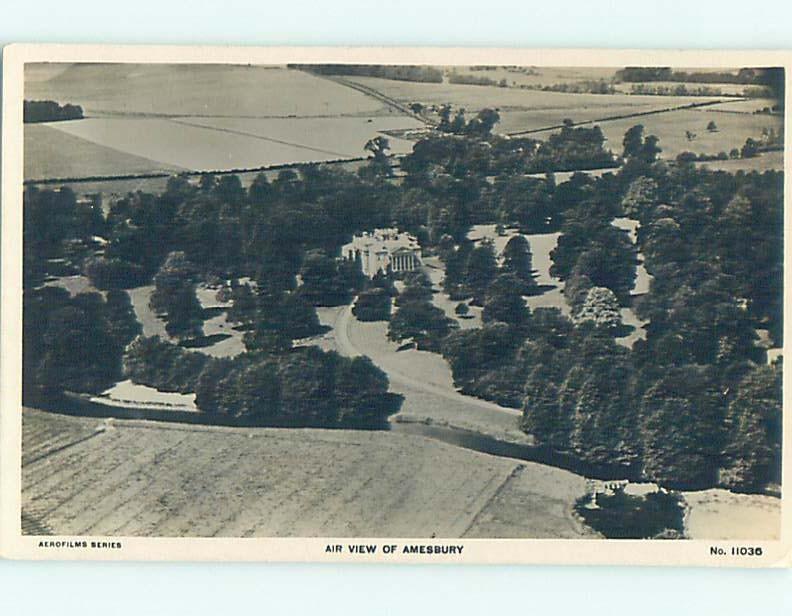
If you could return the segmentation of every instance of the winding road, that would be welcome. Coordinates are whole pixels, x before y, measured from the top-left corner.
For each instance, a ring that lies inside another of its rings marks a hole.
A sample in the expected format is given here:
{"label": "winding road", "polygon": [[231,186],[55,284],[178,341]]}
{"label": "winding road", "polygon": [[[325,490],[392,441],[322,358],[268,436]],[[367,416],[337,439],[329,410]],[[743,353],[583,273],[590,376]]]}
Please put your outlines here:
{"label": "winding road", "polygon": [[387,339],[387,322],[360,322],[351,314],[351,306],[346,306],[337,313],[331,323],[335,345],[340,353],[347,356],[367,356],[388,375],[393,393],[404,395],[404,401],[400,412],[395,416],[397,421],[418,421],[451,426],[521,443],[527,442],[528,437],[519,430],[518,421],[521,416],[521,411],[459,393],[454,386],[451,371],[446,361],[440,355],[414,349],[397,351],[398,345]]}

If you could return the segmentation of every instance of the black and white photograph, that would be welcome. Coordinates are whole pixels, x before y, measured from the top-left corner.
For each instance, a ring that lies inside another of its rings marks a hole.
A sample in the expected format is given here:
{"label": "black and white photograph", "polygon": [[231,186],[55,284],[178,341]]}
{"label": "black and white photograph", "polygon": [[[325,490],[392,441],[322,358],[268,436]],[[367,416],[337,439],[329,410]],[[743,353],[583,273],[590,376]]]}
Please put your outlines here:
{"label": "black and white photograph", "polygon": [[619,56],[620,64],[513,63],[491,52],[482,63],[419,61],[421,53],[345,61],[227,61],[183,61],[50,58],[24,62],[17,98],[20,178],[4,173],[5,190],[16,191],[19,226],[19,370],[5,376],[4,397],[18,391],[17,414],[15,531],[35,558],[110,557],[137,539],[315,539],[303,559],[352,558],[357,553],[448,562],[534,560],[536,555],[483,555],[489,540],[582,540],[629,551],[645,546],[701,545],[693,558],[712,564],[754,564],[782,541],[785,61],[720,63],[714,54],[686,65]]}

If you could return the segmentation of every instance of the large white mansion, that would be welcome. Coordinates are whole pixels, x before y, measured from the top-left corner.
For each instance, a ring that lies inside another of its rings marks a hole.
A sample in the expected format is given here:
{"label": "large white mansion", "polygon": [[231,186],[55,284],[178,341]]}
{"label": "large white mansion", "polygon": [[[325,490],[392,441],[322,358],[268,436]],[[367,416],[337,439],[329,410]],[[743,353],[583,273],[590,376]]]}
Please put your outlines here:
{"label": "large white mansion", "polygon": [[411,271],[421,266],[421,251],[417,239],[413,236],[405,232],[399,232],[396,228],[379,229],[354,236],[352,242],[342,246],[342,257],[351,260],[360,259],[362,270],[365,275],[372,277],[379,271],[387,272],[389,268],[393,272]]}

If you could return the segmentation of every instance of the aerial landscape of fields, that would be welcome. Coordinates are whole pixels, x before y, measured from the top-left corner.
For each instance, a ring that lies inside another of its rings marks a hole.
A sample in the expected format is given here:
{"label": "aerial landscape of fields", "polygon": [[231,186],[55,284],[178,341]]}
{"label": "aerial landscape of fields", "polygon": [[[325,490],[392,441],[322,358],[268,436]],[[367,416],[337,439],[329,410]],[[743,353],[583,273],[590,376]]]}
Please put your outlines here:
{"label": "aerial landscape of fields", "polygon": [[783,138],[784,117],[775,69],[639,69],[540,67],[439,67],[98,64],[36,64],[25,67],[25,342],[21,525],[26,534],[189,537],[766,538],[780,537],[780,421]]}

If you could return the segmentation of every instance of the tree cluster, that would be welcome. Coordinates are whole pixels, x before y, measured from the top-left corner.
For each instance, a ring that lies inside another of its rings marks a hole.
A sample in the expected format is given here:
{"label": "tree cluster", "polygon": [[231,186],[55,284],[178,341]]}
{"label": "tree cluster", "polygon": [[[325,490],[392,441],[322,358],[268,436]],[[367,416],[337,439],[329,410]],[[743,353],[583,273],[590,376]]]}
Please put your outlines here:
{"label": "tree cluster", "polygon": [[110,291],[105,299],[99,293],[82,293],[72,297],[64,288],[45,286],[37,289],[26,290],[24,295],[23,380],[23,398],[25,404],[44,402],[56,398],[66,391],[78,393],[99,393],[117,381],[121,375],[121,360],[123,348],[141,331],[127,295],[124,291]]}
{"label": "tree cluster", "polygon": [[245,353],[234,358],[213,358],[197,352],[190,352],[156,337],[146,338],[139,337],[130,345],[124,358],[125,375],[135,382],[166,391],[195,392],[197,406],[202,413],[255,425],[329,427],[378,427],[398,408],[398,400],[388,393],[388,379],[367,357],[345,358],[333,352],[324,352],[315,347],[305,347],[277,354],[263,352]]}
{"label": "tree cluster", "polygon": [[414,342],[419,349],[432,350],[437,350],[442,339],[455,327],[456,323],[447,317],[443,311],[432,303],[432,290],[430,280],[421,272],[414,272],[405,279],[405,287],[396,299],[397,310],[390,320],[387,334],[389,339],[395,341],[407,341]]}
{"label": "tree cluster", "polygon": [[79,119],[83,118],[83,111],[82,107],[78,105],[68,104],[61,105],[55,101],[47,100],[25,100],[23,106],[23,122],[28,123],[49,122]]}

